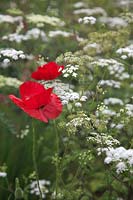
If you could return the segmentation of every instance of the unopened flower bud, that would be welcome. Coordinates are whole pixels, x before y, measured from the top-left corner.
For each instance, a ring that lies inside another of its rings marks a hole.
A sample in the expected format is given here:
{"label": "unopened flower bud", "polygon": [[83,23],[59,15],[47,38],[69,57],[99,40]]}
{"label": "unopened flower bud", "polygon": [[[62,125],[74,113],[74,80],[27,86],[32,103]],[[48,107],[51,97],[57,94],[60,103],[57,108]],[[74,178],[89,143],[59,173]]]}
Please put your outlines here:
{"label": "unopened flower bud", "polygon": [[22,199],[24,195],[24,193],[21,187],[20,186],[19,179],[17,177],[15,181],[16,183],[15,195],[15,199]]}

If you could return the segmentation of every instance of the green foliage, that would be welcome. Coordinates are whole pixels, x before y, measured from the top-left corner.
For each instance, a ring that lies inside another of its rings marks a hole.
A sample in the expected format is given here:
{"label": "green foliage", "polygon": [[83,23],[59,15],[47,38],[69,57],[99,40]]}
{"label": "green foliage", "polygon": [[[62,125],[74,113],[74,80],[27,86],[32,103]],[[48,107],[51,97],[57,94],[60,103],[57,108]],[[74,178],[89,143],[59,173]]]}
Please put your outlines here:
{"label": "green foliage", "polygon": [[[39,199],[39,193],[32,158],[32,145],[33,147],[31,119],[34,123],[36,136],[36,159],[39,178],[44,184],[41,188],[44,195],[44,199],[51,200],[132,200],[133,196],[132,160],[133,138],[132,132],[133,128],[133,101],[132,93],[133,91],[132,46],[130,47],[132,41],[133,23],[132,4],[125,9],[122,5],[116,4],[116,1],[98,0],[84,0],[76,7],[77,0],[61,1],[62,0],[18,1],[6,1],[0,3],[1,9],[0,24],[1,31],[0,34],[1,41],[0,45],[0,154],[0,200],[8,199],[9,200],[19,199],[30,200],[35,200]],[[9,100],[8,95],[13,94],[19,97],[18,89],[22,82],[27,80],[31,80],[31,72],[39,66],[50,61],[55,61],[59,64],[64,65],[66,70],[59,78],[59,80],[44,82],[44,85],[55,88],[62,101],[66,100],[63,106],[63,112],[55,122],[50,121],[46,124],[37,120],[33,120]],[[20,57],[14,59],[10,54],[4,56],[1,51],[6,48],[13,48],[17,50],[22,50],[25,57],[21,60]],[[96,19],[96,23],[92,24],[87,22],[80,24],[78,19],[93,15]],[[100,22],[100,17],[106,18],[107,23]],[[27,39],[26,36],[29,30],[33,31]],[[10,39],[8,37],[15,33],[15,39]],[[120,17],[120,19],[116,19],[113,22],[113,17]],[[50,31],[54,32],[53,36],[50,36]],[[127,25],[122,25],[121,19]],[[2,39],[5,35],[8,39]],[[112,16],[112,20],[107,18]],[[74,13],[79,10],[78,14]]]}

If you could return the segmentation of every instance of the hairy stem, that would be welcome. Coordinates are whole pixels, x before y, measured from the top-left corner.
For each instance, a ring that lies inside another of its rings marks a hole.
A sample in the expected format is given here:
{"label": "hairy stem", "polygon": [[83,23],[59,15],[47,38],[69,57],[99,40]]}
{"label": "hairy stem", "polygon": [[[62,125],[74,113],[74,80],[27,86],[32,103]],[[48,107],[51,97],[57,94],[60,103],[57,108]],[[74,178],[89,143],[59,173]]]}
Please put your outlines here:
{"label": "hairy stem", "polygon": [[32,128],[33,132],[32,130],[33,136],[32,134],[33,138],[33,142],[32,151],[32,156],[34,168],[35,171],[37,184],[40,195],[40,200],[43,200],[42,195],[41,189],[39,184],[39,180],[38,171],[36,159],[36,141],[35,130],[34,125],[32,120]]}
{"label": "hairy stem", "polygon": [[56,189],[55,187],[56,193],[56,198],[58,194],[59,178],[59,175],[60,177],[59,172],[59,165],[58,161],[59,149],[59,138],[57,129],[55,121],[54,122],[54,126],[56,137],[56,153],[57,157],[56,166],[56,187],[55,185]]}

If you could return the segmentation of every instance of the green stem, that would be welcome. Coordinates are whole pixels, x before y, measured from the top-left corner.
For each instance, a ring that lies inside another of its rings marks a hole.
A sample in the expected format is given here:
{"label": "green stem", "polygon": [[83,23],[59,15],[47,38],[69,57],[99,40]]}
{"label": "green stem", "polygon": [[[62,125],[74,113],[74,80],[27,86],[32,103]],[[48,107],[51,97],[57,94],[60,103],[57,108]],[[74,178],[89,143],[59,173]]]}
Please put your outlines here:
{"label": "green stem", "polygon": [[56,137],[56,153],[57,157],[56,164],[56,189],[55,187],[56,191],[56,198],[58,194],[59,178],[59,165],[58,161],[59,147],[59,138],[57,129],[55,121],[54,122],[54,126]]}
{"label": "green stem", "polygon": [[36,140],[35,131],[33,123],[33,120],[32,123],[32,128],[33,132],[32,130],[33,134],[32,137],[33,135],[33,140],[32,153],[33,163],[36,176],[37,185],[39,190],[40,196],[40,200],[43,200],[42,195],[41,189],[39,184],[39,180],[38,171],[36,159]]}
{"label": "green stem", "polygon": [[10,200],[13,194],[10,194],[8,198],[8,200]]}

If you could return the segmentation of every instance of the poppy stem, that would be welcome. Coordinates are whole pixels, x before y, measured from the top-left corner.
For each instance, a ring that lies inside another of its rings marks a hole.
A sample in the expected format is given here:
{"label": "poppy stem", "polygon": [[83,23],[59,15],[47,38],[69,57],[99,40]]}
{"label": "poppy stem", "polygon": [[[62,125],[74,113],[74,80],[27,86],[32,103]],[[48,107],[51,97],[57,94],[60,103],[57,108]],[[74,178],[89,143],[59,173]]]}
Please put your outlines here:
{"label": "poppy stem", "polygon": [[39,184],[39,180],[38,171],[36,159],[36,141],[35,130],[33,120],[32,122],[32,131],[33,135],[32,133],[33,138],[32,155],[33,162],[35,173],[37,184],[38,189],[40,194],[40,200],[43,200],[42,196],[42,192]]}
{"label": "poppy stem", "polygon": [[59,137],[57,129],[56,123],[54,120],[54,126],[56,137],[56,157],[57,155],[56,162],[56,186],[55,184],[56,189],[55,187],[56,193],[56,198],[58,196],[58,192],[59,178],[59,157],[58,159],[59,153]]}

